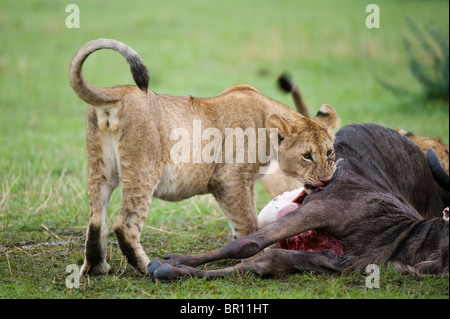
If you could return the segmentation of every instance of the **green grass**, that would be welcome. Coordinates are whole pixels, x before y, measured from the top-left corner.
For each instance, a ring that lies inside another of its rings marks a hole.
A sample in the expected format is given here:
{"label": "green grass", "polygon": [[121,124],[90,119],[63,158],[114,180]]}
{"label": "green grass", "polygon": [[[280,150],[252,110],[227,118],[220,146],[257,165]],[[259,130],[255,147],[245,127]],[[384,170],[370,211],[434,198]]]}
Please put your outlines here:
{"label": "green grass", "polygon": [[[84,120],[86,105],[76,97],[69,85],[67,73],[70,60],[81,45],[94,38],[109,37],[124,41],[140,53],[150,72],[152,91],[179,95],[214,96],[230,85],[244,82],[253,85],[269,96],[293,106],[291,98],[279,92],[275,84],[277,76],[287,70],[298,83],[312,112],[325,103],[332,104],[340,114],[342,125],[355,122],[374,122],[394,128],[399,127],[419,135],[437,136],[449,144],[449,103],[393,95],[376,81],[377,76],[407,88],[419,96],[421,89],[409,71],[402,40],[407,31],[406,18],[410,16],[419,26],[432,22],[439,28],[449,30],[448,1],[377,1],[381,11],[381,29],[365,28],[365,1],[189,1],[110,1],[106,2],[76,1],[81,11],[81,29],[66,29],[65,1],[3,0],[0,5],[0,298],[339,298],[448,298],[448,277],[417,278],[401,275],[388,267],[381,270],[380,289],[366,289],[365,274],[337,275],[301,274],[265,279],[245,275],[217,280],[190,279],[178,282],[152,282],[148,278],[135,276],[130,266],[125,263],[112,231],[108,241],[108,259],[113,271],[105,276],[81,278],[80,289],[68,289],[65,284],[67,265],[83,263],[84,236],[88,222],[87,165],[85,146]],[[153,200],[141,239],[144,248],[151,258],[168,253],[196,253],[220,247],[230,241],[229,225],[212,197],[202,196],[176,203]],[[84,74],[89,81],[99,86],[133,83],[127,65],[121,56],[113,52],[102,51],[94,54],[85,63]],[[113,194],[108,223],[110,230],[120,207],[120,191]],[[257,188],[257,206],[260,210],[271,199],[258,181]],[[223,261],[210,266],[221,267],[233,262]]]}

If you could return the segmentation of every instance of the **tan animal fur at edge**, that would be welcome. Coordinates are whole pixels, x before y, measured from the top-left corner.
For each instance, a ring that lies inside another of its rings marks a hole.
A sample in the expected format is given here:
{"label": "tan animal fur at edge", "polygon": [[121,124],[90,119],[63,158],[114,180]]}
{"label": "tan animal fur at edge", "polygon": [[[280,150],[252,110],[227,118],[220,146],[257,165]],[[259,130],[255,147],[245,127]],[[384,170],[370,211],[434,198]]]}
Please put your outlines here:
{"label": "tan animal fur at edge", "polygon": [[396,128],[396,131],[405,136],[409,138],[416,143],[425,154],[427,154],[427,149],[430,147],[434,149],[444,169],[449,173],[449,146],[443,143],[440,139],[441,138],[422,136],[417,136],[410,132],[406,132],[406,131],[400,128]]}
{"label": "tan animal fur at edge", "polygon": [[[396,131],[414,141],[421,149],[427,155],[427,150],[430,146],[435,150],[445,170],[449,173],[449,146],[441,142],[439,138],[428,137],[424,136],[417,136],[398,127]],[[274,168],[275,172],[272,174],[263,177],[262,181],[265,188],[272,197],[275,197],[280,194],[293,189],[304,186],[299,181],[286,175],[280,170]],[[279,85],[284,91],[292,94],[295,106],[298,112],[306,117],[310,117],[309,110],[295,81],[286,75],[281,75],[278,80]]]}
{"label": "tan animal fur at edge", "polygon": [[[138,272],[145,273],[149,259],[140,243],[140,236],[152,197],[175,202],[199,194],[213,193],[229,222],[235,237],[250,234],[257,230],[257,219],[254,197],[254,181],[259,175],[259,169],[268,163],[226,163],[222,156],[222,161],[191,163],[176,162],[171,156],[171,150],[178,141],[171,138],[174,129],[183,128],[192,136],[194,120],[201,120],[202,128],[214,128],[220,130],[222,138],[217,143],[222,147],[226,128],[278,129],[278,157],[281,168],[293,176],[314,187],[320,187],[331,178],[335,170],[333,142],[337,116],[335,111],[330,105],[324,105],[314,120],[303,117],[288,107],[269,98],[249,85],[232,86],[215,97],[208,98],[180,97],[156,93],[148,89],[149,76],[139,54],[124,43],[110,39],[99,39],[87,43],[76,53],[71,62],[69,72],[70,83],[76,94],[89,105],[86,117],[86,135],[89,166],[88,189],[90,212],[90,220],[86,235],[85,260],[80,273],[106,273],[110,268],[106,261],[107,232],[106,219],[111,193],[121,182],[122,190],[122,206],[113,227],[121,249],[127,260]],[[81,74],[83,62],[92,52],[102,49],[113,49],[126,58],[137,86],[119,86],[111,88],[98,88],[86,82]],[[202,148],[211,141],[202,140]],[[271,146],[267,137],[266,152]]]}

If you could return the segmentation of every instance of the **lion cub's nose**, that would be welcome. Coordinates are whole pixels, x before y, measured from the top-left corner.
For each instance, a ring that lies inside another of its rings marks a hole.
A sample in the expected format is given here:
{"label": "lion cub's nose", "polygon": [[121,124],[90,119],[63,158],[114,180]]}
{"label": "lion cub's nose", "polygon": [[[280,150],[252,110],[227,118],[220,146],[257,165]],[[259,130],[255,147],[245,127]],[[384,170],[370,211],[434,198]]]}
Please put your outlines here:
{"label": "lion cub's nose", "polygon": [[319,176],[319,180],[323,183],[325,184],[329,182],[332,178],[332,176],[330,175],[328,176]]}

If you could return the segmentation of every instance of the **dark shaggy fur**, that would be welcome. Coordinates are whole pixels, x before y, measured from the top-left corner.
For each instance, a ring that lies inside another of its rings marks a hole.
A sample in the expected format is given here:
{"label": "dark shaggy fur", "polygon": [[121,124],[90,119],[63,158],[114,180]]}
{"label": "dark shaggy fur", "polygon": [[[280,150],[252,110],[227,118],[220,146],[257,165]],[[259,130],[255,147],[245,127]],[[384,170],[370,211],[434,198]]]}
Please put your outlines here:
{"label": "dark shaggy fur", "polygon": [[[186,275],[204,277],[222,276],[237,271],[249,271],[262,275],[290,272],[301,270],[322,272],[362,270],[369,264],[383,265],[390,262],[402,270],[417,274],[448,274],[449,259],[449,222],[441,217],[443,209],[449,205],[448,180],[447,175],[447,190],[442,189],[434,179],[425,156],[415,143],[393,130],[374,124],[353,124],[341,128],[336,135],[335,146],[338,168],[333,178],[326,187],[307,196],[301,206],[277,221],[251,235],[240,238],[218,250],[195,256],[184,256],[172,255],[163,260],[155,259],[149,264],[148,273],[159,278],[178,278]],[[272,249],[234,267],[218,270],[206,271],[191,267],[207,262],[223,258],[249,258],[269,245],[311,229],[322,229],[341,240],[344,248],[344,255],[339,257],[329,252],[312,252]]]}

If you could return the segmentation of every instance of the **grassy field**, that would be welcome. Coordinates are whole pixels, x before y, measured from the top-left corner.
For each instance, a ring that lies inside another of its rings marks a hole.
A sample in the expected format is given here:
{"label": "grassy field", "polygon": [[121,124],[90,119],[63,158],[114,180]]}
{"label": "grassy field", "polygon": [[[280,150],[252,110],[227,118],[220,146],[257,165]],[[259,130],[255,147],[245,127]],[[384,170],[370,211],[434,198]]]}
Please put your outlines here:
{"label": "grassy field", "polygon": [[[86,106],[73,92],[68,81],[69,61],[81,45],[94,38],[111,37],[127,43],[141,54],[150,72],[152,91],[177,95],[214,96],[230,85],[248,83],[275,99],[292,106],[292,100],[277,89],[275,82],[280,73],[288,71],[298,83],[313,114],[323,103],[333,104],[340,115],[342,125],[357,122],[375,122],[392,128],[401,127],[416,134],[441,137],[445,144],[449,142],[449,101],[427,101],[420,98],[421,88],[410,72],[403,42],[404,36],[410,36],[406,23],[407,16],[422,27],[430,23],[442,31],[449,28],[448,1],[379,1],[381,25],[379,29],[369,29],[365,26],[367,1],[269,1],[263,0],[195,1],[72,1],[80,7],[80,28],[66,28],[66,2],[57,0],[2,0],[0,4],[0,298],[356,298],[449,298],[449,277],[417,278],[400,274],[388,267],[381,269],[380,289],[368,289],[365,285],[367,274],[338,275],[300,274],[265,280],[247,275],[217,280],[190,279],[178,282],[154,282],[147,278],[136,276],[121,254],[112,229],[108,240],[108,261],[113,268],[109,275],[81,278],[79,289],[66,287],[66,266],[73,264],[81,267],[83,260],[84,236],[88,222],[87,161],[85,146],[84,119]],[[228,225],[212,196],[200,196],[176,203],[153,200],[141,239],[142,245],[151,258],[169,253],[196,253],[220,247],[231,240]],[[85,62],[84,73],[89,82],[102,86],[133,83],[125,60],[115,52],[102,51],[94,54]],[[412,96],[397,96],[388,91],[376,80],[378,76],[413,92]],[[113,194],[108,221],[110,230],[120,207],[120,190]],[[258,181],[257,188],[257,208],[261,209],[271,199]],[[215,267],[230,265],[230,260],[211,265]]]}

